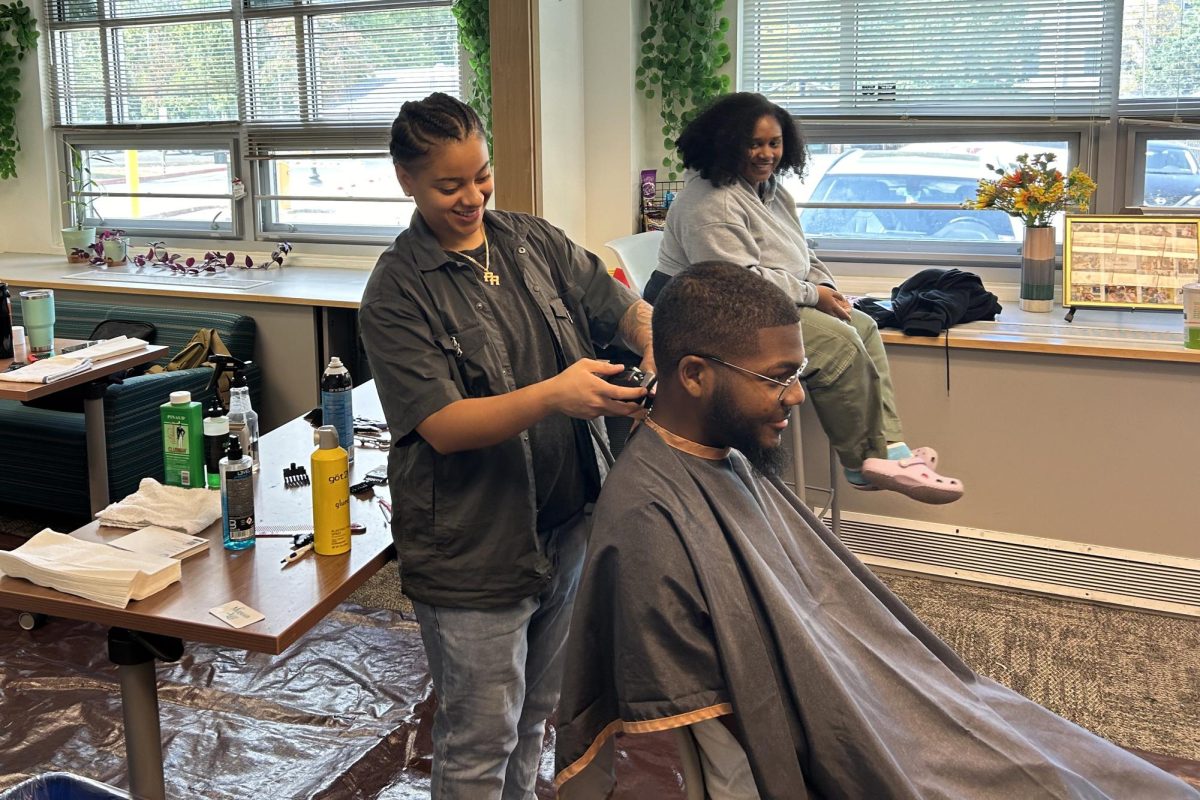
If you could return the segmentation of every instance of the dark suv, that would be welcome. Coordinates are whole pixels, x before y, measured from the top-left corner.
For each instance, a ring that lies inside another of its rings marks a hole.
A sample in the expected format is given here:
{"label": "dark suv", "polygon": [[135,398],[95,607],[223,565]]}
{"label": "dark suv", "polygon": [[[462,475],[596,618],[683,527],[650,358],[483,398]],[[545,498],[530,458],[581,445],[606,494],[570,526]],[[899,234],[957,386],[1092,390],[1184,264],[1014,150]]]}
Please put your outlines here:
{"label": "dark suv", "polygon": [[1200,194],[1200,151],[1177,143],[1165,141],[1150,141],[1147,146],[1145,161],[1144,206],[1171,206],[1183,204],[1185,198]]}

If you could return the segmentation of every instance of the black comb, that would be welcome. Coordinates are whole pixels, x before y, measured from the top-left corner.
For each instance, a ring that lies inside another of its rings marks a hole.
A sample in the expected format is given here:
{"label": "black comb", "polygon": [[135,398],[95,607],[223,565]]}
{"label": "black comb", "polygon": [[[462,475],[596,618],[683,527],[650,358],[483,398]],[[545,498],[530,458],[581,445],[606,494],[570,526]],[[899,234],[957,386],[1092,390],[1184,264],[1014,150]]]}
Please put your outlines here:
{"label": "black comb", "polygon": [[311,484],[305,467],[301,466],[297,466],[295,462],[291,462],[291,466],[283,469],[284,486],[287,488],[295,488],[305,486]]}

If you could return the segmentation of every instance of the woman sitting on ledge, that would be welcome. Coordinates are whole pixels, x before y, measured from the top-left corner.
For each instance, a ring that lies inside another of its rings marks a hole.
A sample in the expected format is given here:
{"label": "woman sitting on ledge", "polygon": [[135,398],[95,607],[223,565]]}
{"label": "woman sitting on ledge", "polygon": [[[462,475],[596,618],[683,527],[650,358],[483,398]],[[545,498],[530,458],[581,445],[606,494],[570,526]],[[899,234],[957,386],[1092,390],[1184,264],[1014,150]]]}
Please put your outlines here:
{"label": "woman sitting on ledge", "polygon": [[779,182],[779,174],[802,174],[806,161],[805,146],[795,122],[786,110],[755,93],[737,93],[720,97],[689,124],[676,142],[685,167],[691,171],[669,211],[657,269],[646,286],[645,299],[652,302],[668,279],[694,263],[721,261],[745,266],[780,288],[799,306],[809,363],[802,376],[823,428],[839,456],[848,482],[860,490],[889,489],[926,503],[950,503],[963,496],[963,482],[936,473],[937,453],[931,448],[909,448],[904,442],[886,354],[875,322],[838,292],[828,268],[810,252],[796,213],[796,203]]}

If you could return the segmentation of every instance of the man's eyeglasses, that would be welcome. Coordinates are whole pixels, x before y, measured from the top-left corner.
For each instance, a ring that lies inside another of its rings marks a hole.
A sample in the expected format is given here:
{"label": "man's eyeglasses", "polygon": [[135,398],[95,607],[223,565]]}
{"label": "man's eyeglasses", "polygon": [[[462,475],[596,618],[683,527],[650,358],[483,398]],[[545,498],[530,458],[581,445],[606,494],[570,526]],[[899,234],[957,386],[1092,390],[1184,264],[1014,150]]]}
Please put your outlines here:
{"label": "man's eyeglasses", "polygon": [[797,371],[785,380],[779,380],[728,362],[716,357],[702,354],[701,357],[776,385],[781,387],[777,400],[782,404],[784,396],[791,387],[795,385],[807,368],[809,358],[805,357]]}

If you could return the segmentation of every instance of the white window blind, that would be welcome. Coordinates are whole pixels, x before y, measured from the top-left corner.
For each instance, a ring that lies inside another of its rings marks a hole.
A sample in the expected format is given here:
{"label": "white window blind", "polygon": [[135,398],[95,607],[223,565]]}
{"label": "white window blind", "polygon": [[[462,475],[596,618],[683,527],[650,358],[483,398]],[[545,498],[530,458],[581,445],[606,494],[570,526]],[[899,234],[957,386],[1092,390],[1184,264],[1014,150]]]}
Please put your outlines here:
{"label": "white window blind", "polygon": [[741,88],[762,93],[801,116],[1022,117],[1090,116],[1108,113],[1116,93],[1114,85],[1120,0],[1000,0],[988,3],[938,0],[744,0],[741,33]]}
{"label": "white window blind", "polygon": [[461,80],[456,28],[448,0],[180,0],[46,0],[46,12],[51,44],[51,90],[55,124],[62,126],[228,123],[303,125],[387,125],[404,101],[438,90],[460,95]]}
{"label": "white window blind", "polygon": [[1122,116],[1200,117],[1200,4],[1193,0],[1166,2],[1159,0],[1125,0],[1124,8],[1119,111]]}

